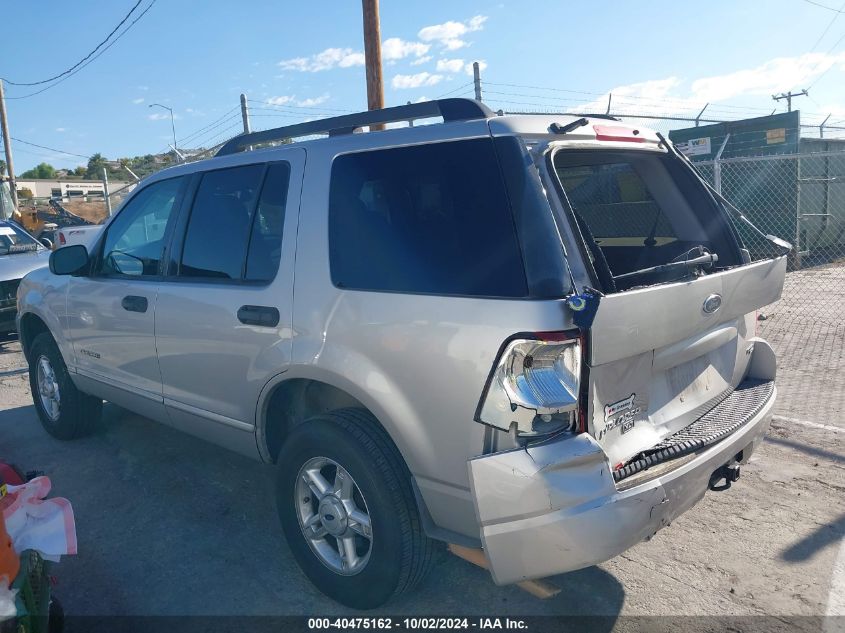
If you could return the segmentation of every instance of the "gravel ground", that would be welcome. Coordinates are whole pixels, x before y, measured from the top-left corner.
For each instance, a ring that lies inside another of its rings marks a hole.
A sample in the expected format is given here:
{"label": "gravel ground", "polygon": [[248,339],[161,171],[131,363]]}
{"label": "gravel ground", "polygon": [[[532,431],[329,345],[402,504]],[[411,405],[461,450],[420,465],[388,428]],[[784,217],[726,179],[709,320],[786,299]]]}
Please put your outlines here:
{"label": "gravel ground", "polygon": [[[763,330],[780,353],[779,402],[771,433],[737,483],[727,492],[713,493],[653,539],[600,566],[552,578],[564,591],[549,600],[539,600],[515,587],[496,587],[487,573],[440,550],[435,571],[416,592],[392,603],[380,613],[496,615],[601,615],[622,631],[629,615],[778,616],[767,623],[818,631],[820,620],[787,618],[845,612],[845,571],[832,583],[845,530],[845,441],[842,322],[805,322],[801,334],[794,330],[801,320],[781,307],[789,305],[790,295],[768,311]],[[272,469],[110,405],[104,408],[107,425],[95,436],[71,443],[54,441],[40,427],[33,408],[26,374],[9,373],[24,366],[17,341],[0,342],[0,456],[27,469],[45,470],[51,477],[55,494],[72,499],[76,515],[80,555],[65,558],[56,569],[58,594],[70,615],[252,615],[355,614],[320,595],[299,572],[282,538],[272,505]]]}

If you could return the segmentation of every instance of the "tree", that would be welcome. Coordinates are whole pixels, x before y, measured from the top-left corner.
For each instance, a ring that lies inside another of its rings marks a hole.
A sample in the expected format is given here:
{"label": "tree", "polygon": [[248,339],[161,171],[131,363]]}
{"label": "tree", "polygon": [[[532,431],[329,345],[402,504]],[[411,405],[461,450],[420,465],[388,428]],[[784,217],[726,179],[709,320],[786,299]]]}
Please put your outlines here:
{"label": "tree", "polygon": [[107,161],[99,152],[90,157],[85,174],[85,178],[91,180],[98,180],[102,179],[103,167],[105,169]]}
{"label": "tree", "polygon": [[40,179],[52,179],[56,177],[56,170],[52,165],[42,162],[34,168],[21,173],[20,178]]}

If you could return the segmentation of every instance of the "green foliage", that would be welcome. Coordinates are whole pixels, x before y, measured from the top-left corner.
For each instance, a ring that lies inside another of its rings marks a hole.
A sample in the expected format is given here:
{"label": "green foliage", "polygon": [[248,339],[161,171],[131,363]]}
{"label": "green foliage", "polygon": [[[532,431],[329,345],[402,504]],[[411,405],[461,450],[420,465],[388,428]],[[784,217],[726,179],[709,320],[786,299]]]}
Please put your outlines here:
{"label": "green foliage", "polygon": [[23,172],[19,177],[23,179],[29,178],[30,179],[52,179],[56,177],[56,170],[52,165],[42,162],[34,168]]}
{"label": "green foliage", "polygon": [[17,194],[19,199],[32,199],[34,196],[33,192],[29,188],[23,187],[17,190]]}
{"label": "green foliage", "polygon": [[0,176],[4,176],[6,173],[6,168],[7,166],[4,160],[0,159]]}

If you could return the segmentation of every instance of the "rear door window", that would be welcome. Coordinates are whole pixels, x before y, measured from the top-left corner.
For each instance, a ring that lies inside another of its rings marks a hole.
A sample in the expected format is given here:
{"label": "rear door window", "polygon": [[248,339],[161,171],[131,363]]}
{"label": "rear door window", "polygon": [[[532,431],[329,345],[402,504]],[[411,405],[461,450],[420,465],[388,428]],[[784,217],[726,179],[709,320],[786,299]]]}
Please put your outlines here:
{"label": "rear door window", "polygon": [[525,297],[528,292],[522,256],[511,210],[491,139],[487,138],[362,152],[338,157],[332,167],[329,220],[330,258],[332,280],[338,287],[365,290],[496,297]]}
{"label": "rear door window", "polygon": [[179,277],[225,280],[271,281],[277,273],[281,256],[282,232],[290,172],[290,166],[286,161],[269,165],[255,164],[211,171],[203,174],[194,198],[184,240],[179,271]]}

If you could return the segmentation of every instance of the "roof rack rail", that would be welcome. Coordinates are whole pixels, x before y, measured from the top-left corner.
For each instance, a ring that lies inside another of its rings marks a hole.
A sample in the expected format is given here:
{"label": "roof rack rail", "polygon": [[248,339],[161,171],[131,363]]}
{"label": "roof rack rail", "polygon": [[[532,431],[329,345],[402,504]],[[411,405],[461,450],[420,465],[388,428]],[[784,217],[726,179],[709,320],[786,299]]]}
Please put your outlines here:
{"label": "roof rack rail", "polygon": [[248,146],[298,137],[325,134],[333,136],[353,133],[355,129],[366,126],[435,117],[442,117],[445,122],[473,120],[494,117],[495,113],[483,104],[474,100],[462,98],[449,98],[422,102],[311,121],[237,136],[225,143],[215,155],[220,156],[236,153]]}

